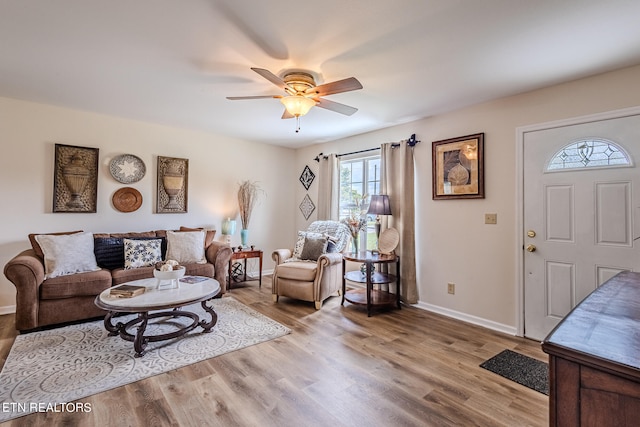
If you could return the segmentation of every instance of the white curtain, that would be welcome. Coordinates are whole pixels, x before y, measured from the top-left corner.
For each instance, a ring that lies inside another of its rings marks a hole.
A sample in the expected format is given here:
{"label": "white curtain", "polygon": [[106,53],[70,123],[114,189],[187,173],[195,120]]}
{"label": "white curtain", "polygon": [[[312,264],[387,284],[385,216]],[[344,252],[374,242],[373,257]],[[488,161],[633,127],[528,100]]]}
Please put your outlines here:
{"label": "white curtain", "polygon": [[339,179],[338,156],[334,153],[323,156],[319,156],[320,160],[318,182],[318,197],[317,220],[339,220]]}
{"label": "white curtain", "polygon": [[382,229],[393,227],[399,231],[400,239],[396,252],[400,259],[401,297],[403,301],[413,304],[418,302],[418,295],[416,279],[415,240],[414,163],[413,148],[403,141],[398,144],[387,143],[381,145],[381,194],[387,194],[390,200],[392,215],[381,217]]}

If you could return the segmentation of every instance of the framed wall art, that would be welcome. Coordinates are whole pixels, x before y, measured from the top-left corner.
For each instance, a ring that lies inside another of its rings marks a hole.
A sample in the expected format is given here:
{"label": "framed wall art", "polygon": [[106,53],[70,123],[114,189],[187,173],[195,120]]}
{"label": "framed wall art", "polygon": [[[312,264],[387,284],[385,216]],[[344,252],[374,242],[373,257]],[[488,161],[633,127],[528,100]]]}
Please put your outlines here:
{"label": "framed wall art", "polygon": [[315,206],[308,194],[303,198],[303,200],[299,206],[299,208],[305,219],[307,221],[315,209]]}
{"label": "framed wall art", "polygon": [[157,161],[157,200],[156,213],[186,213],[188,204],[188,159],[177,158],[158,156]]}
{"label": "framed wall art", "polygon": [[461,137],[432,142],[432,176],[433,196],[434,200],[444,199],[485,198],[484,183],[484,132]]}
{"label": "framed wall art", "polygon": [[311,170],[308,165],[306,165],[299,179],[302,184],[306,190],[308,190],[312,183],[315,177],[315,175]]}
{"label": "framed wall art", "polygon": [[97,184],[99,148],[83,147],[59,144],[55,144],[53,213],[73,212],[92,213],[97,212]]}

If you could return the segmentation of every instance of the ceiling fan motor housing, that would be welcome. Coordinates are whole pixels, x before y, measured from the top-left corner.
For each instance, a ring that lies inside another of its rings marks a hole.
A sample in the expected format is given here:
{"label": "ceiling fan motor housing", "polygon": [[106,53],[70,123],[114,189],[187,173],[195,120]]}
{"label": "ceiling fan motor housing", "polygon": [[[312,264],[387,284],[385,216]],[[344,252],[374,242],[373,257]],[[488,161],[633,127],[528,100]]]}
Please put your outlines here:
{"label": "ceiling fan motor housing", "polygon": [[313,76],[307,73],[301,72],[295,71],[297,72],[289,72],[284,75],[283,80],[285,83],[296,91],[296,93],[300,93],[305,91],[316,86],[315,81]]}

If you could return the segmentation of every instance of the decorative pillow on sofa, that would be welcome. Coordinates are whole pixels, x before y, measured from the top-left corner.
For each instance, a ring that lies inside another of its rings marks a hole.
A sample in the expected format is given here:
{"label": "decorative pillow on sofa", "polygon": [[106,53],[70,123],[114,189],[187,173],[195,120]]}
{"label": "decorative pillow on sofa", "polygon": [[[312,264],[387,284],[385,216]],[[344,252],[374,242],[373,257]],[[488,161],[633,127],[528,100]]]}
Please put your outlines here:
{"label": "decorative pillow on sofa", "polygon": [[44,259],[44,254],[41,247],[38,243],[35,237],[39,235],[51,235],[55,236],[75,234],[83,232],[83,230],[79,230],[75,231],[64,232],[48,233],[39,233],[41,234],[35,233],[29,234],[28,237],[32,246],[32,249],[35,251],[36,255],[42,259]]}
{"label": "decorative pillow on sofa", "polygon": [[[94,233],[94,251],[97,263],[102,268],[112,270],[125,267],[125,260],[124,237],[97,237]],[[131,236],[130,240],[148,240],[161,239],[161,257],[163,260],[166,253],[166,238],[148,237],[137,237]]]}
{"label": "decorative pillow on sofa", "polygon": [[124,269],[130,269],[142,267],[153,266],[157,263],[162,261],[161,246],[161,239],[141,240],[124,239]]}
{"label": "decorative pillow on sofa", "polygon": [[166,259],[177,260],[180,264],[197,263],[203,264],[207,262],[205,255],[205,246],[204,248],[205,235],[205,231],[185,231],[181,232],[167,231],[167,252]]}
{"label": "decorative pillow on sofa", "polygon": [[45,274],[45,278],[50,278],[84,272],[96,271],[100,269],[97,264],[93,249],[94,245],[93,233],[81,233],[58,235],[36,235],[34,238],[41,248],[44,256]]}
{"label": "decorative pillow on sofa", "polygon": [[319,257],[327,251],[328,238],[324,236],[316,237],[311,236],[306,236],[302,252],[300,258],[303,260],[308,260],[317,261]]}
{"label": "decorative pillow on sofa", "polygon": [[215,229],[193,228],[182,226],[179,229],[180,232],[193,231],[203,231],[206,233],[204,245],[206,249],[213,241],[216,233]]}

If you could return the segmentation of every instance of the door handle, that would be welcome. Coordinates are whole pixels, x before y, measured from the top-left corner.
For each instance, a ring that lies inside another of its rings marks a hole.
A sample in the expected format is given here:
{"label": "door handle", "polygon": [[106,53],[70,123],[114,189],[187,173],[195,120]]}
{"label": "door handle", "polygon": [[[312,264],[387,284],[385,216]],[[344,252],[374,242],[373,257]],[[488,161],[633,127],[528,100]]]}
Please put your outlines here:
{"label": "door handle", "polygon": [[530,245],[527,245],[526,250],[529,252],[535,252],[537,248],[536,247],[536,246],[532,244],[528,244]]}

